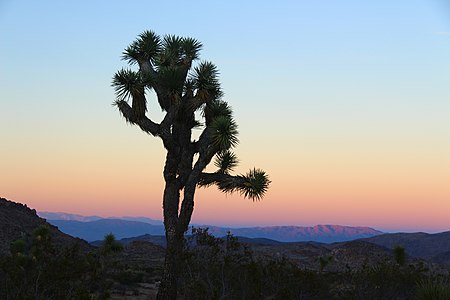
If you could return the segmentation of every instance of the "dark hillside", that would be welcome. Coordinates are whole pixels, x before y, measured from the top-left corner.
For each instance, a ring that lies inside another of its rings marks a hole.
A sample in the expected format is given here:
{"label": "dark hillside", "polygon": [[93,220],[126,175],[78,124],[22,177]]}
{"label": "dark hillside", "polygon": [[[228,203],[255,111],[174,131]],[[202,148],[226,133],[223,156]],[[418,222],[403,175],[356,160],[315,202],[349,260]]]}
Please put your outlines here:
{"label": "dark hillside", "polygon": [[363,240],[391,249],[398,245],[404,247],[407,253],[412,256],[428,259],[439,254],[450,251],[450,231],[442,232],[443,233],[429,234],[420,232],[418,233],[399,233],[385,234],[365,239]]}
{"label": "dark hillside", "polygon": [[68,247],[77,244],[81,249],[86,250],[92,249],[90,245],[81,239],[74,238],[58,230],[58,228],[46,222],[46,220],[41,218],[36,214],[36,210],[28,208],[26,205],[10,201],[4,198],[0,198],[0,256],[9,254],[10,244],[14,241],[26,236],[31,236],[34,230],[41,225],[45,224],[49,226],[51,232],[52,238],[56,245],[63,247],[66,246]]}
{"label": "dark hillside", "polygon": [[446,251],[448,252],[443,252],[436,255],[430,258],[430,261],[441,265],[445,266],[450,269],[450,251]]}

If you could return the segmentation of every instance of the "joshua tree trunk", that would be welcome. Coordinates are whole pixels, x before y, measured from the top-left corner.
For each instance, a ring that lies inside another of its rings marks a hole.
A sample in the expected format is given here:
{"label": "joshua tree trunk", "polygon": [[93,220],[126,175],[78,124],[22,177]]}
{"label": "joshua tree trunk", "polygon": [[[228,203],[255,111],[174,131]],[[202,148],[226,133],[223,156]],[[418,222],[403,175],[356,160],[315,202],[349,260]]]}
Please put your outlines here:
{"label": "joshua tree trunk", "polygon": [[178,261],[181,249],[178,245],[176,234],[177,218],[177,207],[171,207],[173,203],[179,202],[178,190],[172,184],[166,183],[166,188],[164,194],[164,199],[163,203],[164,211],[164,221],[166,237],[166,250],[163,274],[157,297],[158,300],[169,300],[176,299],[177,293]]}
{"label": "joshua tree trunk", "polygon": [[165,260],[162,278],[158,292],[157,299],[160,300],[169,300],[176,299],[177,294],[178,262],[181,250],[181,243],[177,239],[178,209],[180,198],[179,186],[176,179],[176,176],[179,158],[173,151],[168,151],[164,171],[164,178],[166,182],[163,199],[164,222],[166,237],[166,249]]}
{"label": "joshua tree trunk", "polygon": [[[192,160],[188,154],[183,157],[173,151],[168,151],[164,172],[164,176],[166,183],[163,200],[164,217],[164,221],[166,236],[166,253],[162,279],[157,297],[158,300],[168,300],[176,299],[177,293],[177,282],[181,260],[185,232],[187,231],[192,209],[187,212],[186,205],[179,208],[180,198],[180,190],[184,187],[184,197],[183,204],[190,202],[186,198],[193,199],[193,192],[196,189],[190,189],[185,185],[180,185],[180,181],[178,181],[175,175],[181,173],[192,175],[191,168]],[[179,169],[182,165],[186,166],[184,171]],[[179,153],[186,153],[186,151],[176,151]],[[187,142],[186,146],[190,145]]]}
{"label": "joshua tree trunk", "polygon": [[[128,123],[139,126],[146,133],[161,138],[167,153],[164,171],[165,188],[163,199],[164,221],[167,245],[163,274],[157,298],[161,300],[172,300],[177,298],[177,281],[181,266],[180,261],[183,247],[184,235],[188,228],[194,208],[194,197],[197,186],[217,185],[222,192],[229,193],[237,191],[247,198],[258,200],[264,196],[270,182],[266,173],[256,168],[245,175],[233,176],[229,174],[237,164],[238,159],[230,149],[238,144],[237,125],[232,116],[232,111],[226,102],[220,99],[223,94],[220,87],[217,68],[211,63],[203,62],[192,69],[192,64],[197,58],[202,45],[196,39],[173,36],[166,36],[162,39],[151,31],[146,31],[124,51],[123,58],[131,64],[139,65],[139,70],[122,69],[115,74],[113,82],[117,97],[115,104]],[[155,91],[160,108],[166,113],[162,121],[158,124],[146,116],[147,108],[146,91]],[[202,172],[214,158],[218,170],[213,173]],[[198,140],[192,140],[192,128],[204,127]],[[198,111],[202,112],[203,122],[196,120],[195,116]]]}
{"label": "joshua tree trunk", "polygon": [[177,295],[177,282],[179,271],[179,263],[181,251],[180,243],[176,239],[176,237],[166,231],[166,239],[167,243],[165,259],[162,279],[160,285],[157,296],[157,300],[172,300],[176,299]]}

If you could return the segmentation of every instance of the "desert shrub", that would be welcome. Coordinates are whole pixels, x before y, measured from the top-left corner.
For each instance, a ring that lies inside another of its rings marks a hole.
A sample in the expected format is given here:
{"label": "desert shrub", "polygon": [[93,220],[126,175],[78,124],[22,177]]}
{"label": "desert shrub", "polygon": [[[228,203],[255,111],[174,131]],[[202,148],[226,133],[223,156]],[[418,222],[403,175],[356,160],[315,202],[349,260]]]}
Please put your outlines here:
{"label": "desert shrub", "polygon": [[130,268],[126,269],[123,269],[119,271],[113,275],[113,279],[119,283],[123,285],[128,285],[136,283],[143,282],[146,275],[146,272],[145,272],[141,270],[137,270]]}
{"label": "desert shrub", "polygon": [[415,297],[414,299],[419,300],[446,300],[450,299],[450,283],[446,282],[442,280],[432,280],[428,279],[420,282],[417,287]]}
{"label": "desert shrub", "polygon": [[254,271],[253,258],[250,251],[239,243],[236,238],[229,234],[224,240],[216,238],[210,235],[206,229],[194,229],[192,237],[187,241],[185,250],[183,256],[183,267],[182,275],[180,279],[181,291],[185,298],[190,299],[233,299],[240,298],[241,294],[245,293],[252,297],[260,297],[256,288],[248,289],[249,285],[253,286],[256,281],[252,278],[258,273]]}
{"label": "desert shrub", "polygon": [[276,259],[264,258],[257,258],[247,246],[240,243],[237,238],[229,234],[223,239],[217,238],[210,235],[206,229],[194,229],[193,234],[187,241],[183,257],[183,269],[180,279],[180,294],[183,299],[319,299],[328,297],[328,281],[323,279],[330,275],[320,275],[316,272],[301,269],[285,258]]}
{"label": "desert shrub", "polygon": [[411,265],[402,267],[397,263],[385,262],[373,266],[364,268],[351,275],[352,279],[348,281],[353,284],[353,288],[350,299],[412,299],[418,282],[426,277],[423,267]]}

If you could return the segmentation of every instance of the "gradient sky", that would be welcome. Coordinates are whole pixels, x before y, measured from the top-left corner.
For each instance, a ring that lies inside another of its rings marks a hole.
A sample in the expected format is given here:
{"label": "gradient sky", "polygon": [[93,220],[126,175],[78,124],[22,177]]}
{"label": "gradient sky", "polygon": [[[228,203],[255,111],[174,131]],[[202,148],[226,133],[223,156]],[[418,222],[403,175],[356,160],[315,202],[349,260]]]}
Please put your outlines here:
{"label": "gradient sky", "polygon": [[[197,191],[193,222],[237,226],[260,225],[300,225],[333,224],[370,226],[381,230],[434,232],[450,229],[450,5],[448,1],[423,0],[385,1],[47,1],[1,0],[0,9],[0,196],[24,203],[40,211],[56,211],[105,216],[136,215],[162,219],[162,173],[165,154],[160,141],[125,123],[113,106],[114,92],[110,85],[113,74],[126,64],[120,58],[124,48],[144,30],[195,37],[204,44],[201,59],[213,61],[220,70],[225,99],[233,106],[240,130],[240,145],[235,149],[242,162],[238,171],[243,173],[254,166],[267,170],[273,183],[265,199],[255,203],[235,195],[222,195],[214,187]],[[158,107],[153,102],[149,108],[154,119],[162,118]]]}

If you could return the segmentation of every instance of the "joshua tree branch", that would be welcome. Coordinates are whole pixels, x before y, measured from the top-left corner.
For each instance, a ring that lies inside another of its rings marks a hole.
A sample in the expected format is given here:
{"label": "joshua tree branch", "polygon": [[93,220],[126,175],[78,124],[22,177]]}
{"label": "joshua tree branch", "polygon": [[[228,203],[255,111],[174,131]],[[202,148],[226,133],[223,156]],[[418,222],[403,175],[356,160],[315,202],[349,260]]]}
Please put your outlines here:
{"label": "joshua tree branch", "polygon": [[211,142],[210,132],[210,128],[208,126],[204,128],[200,136],[198,141],[194,142],[193,144],[195,151],[195,153],[202,153],[207,151],[207,149]]}
{"label": "joshua tree branch", "polygon": [[156,77],[157,73],[154,69],[150,62],[151,61],[145,60],[139,60],[139,66],[142,73],[147,74],[151,76]]}
{"label": "joshua tree branch", "polygon": [[155,82],[158,74],[155,70],[149,60],[139,60],[138,64],[139,64],[140,71],[144,78],[146,77],[150,77],[152,84],[153,82],[152,86],[158,94],[159,90],[158,86]]}
{"label": "joshua tree branch", "polygon": [[[158,78],[158,72],[155,70],[150,61],[142,59],[138,61],[139,66],[142,77],[145,81],[148,77],[149,85],[150,86],[151,86],[155,92],[158,98],[160,104],[165,102],[160,102],[164,99],[164,95],[162,87],[160,85]],[[167,107],[161,107],[165,110],[167,110]]]}
{"label": "joshua tree branch", "polygon": [[229,188],[237,189],[238,188],[243,188],[247,186],[249,182],[244,178],[246,177],[240,176],[238,175],[234,176],[224,173],[207,173],[203,172],[200,176],[199,181],[199,185],[202,186],[208,186],[214,184],[221,185],[225,183],[226,183]]}
{"label": "joshua tree branch", "polygon": [[143,116],[137,118],[133,112],[133,110],[127,102],[123,100],[115,102],[119,110],[124,117],[129,123],[138,125],[143,131],[152,135],[161,137],[166,147],[170,144],[170,124],[167,124],[172,120],[173,116],[170,112],[166,114],[166,116],[161,124],[156,123],[147,117]]}
{"label": "joshua tree branch", "polygon": [[218,150],[210,144],[209,147],[202,148],[199,157],[192,170],[184,186],[184,197],[181,206],[179,216],[179,220],[177,230],[177,234],[181,236],[187,229],[190,222],[194,206],[194,197],[197,184],[201,178],[202,172],[205,168],[210,162]]}

